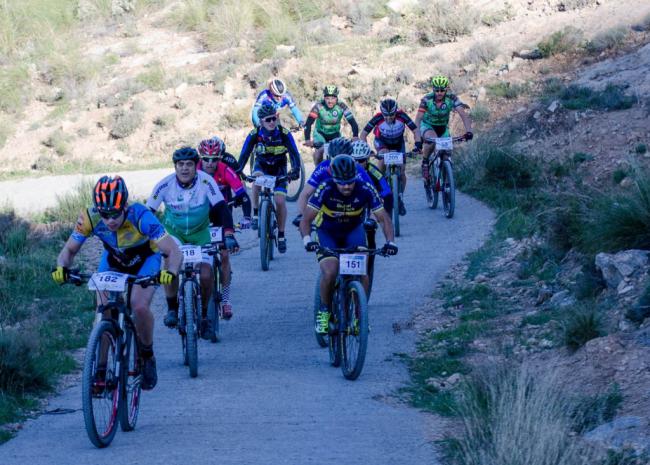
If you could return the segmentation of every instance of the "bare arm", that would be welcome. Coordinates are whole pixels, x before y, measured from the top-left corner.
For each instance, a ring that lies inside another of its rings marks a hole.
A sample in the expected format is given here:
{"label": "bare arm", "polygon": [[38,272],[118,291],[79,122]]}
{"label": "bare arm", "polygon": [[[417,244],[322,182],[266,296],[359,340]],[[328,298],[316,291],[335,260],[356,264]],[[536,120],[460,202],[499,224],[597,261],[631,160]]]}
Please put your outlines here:
{"label": "bare arm", "polygon": [[161,251],[166,257],[166,265],[168,270],[176,274],[178,274],[182,261],[182,255],[178,246],[171,236],[166,235],[158,241],[157,240],[157,244]]}
{"label": "bare arm", "polygon": [[459,115],[460,116],[465,128],[466,132],[472,132],[472,126],[471,119],[467,113],[466,113],[465,109],[461,107],[457,107],[455,110]]}
{"label": "bare arm", "polygon": [[392,222],[389,216],[386,211],[382,209],[374,213],[377,220],[381,226],[386,240],[391,242],[394,241],[394,231]]}
{"label": "bare arm", "polygon": [[303,214],[300,224],[300,230],[302,237],[309,236],[311,232],[311,224],[316,217],[317,211],[312,208],[306,208]]}
{"label": "bare arm", "polygon": [[367,137],[369,133],[364,129],[360,134],[359,138],[363,141],[367,143]]}
{"label": "bare arm", "polygon": [[309,197],[315,192],[315,188],[309,184],[305,184],[304,188],[299,197],[297,204],[299,213],[305,214],[306,207]]}
{"label": "bare arm", "polygon": [[57,259],[57,266],[68,267],[72,265],[74,258],[81,248],[83,244],[70,237],[66,242]]}

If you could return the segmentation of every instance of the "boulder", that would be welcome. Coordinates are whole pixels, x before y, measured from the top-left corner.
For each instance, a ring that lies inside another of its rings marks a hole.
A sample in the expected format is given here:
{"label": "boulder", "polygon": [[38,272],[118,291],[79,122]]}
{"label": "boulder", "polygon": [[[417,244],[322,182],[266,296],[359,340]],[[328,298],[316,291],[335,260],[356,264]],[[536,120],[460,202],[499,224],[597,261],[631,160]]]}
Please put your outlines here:
{"label": "boulder", "polygon": [[606,448],[614,449],[619,451],[625,448],[632,448],[639,454],[650,452],[650,437],[644,434],[645,422],[641,417],[633,416],[624,416],[615,419],[608,423],[601,425],[585,434],[584,438],[591,442],[599,443]]}
{"label": "boulder", "polygon": [[615,254],[601,253],[597,254],[595,260],[595,265],[601,272],[608,287],[612,289],[618,289],[619,284],[625,279],[638,275],[648,267],[648,251],[633,249],[619,252]]}

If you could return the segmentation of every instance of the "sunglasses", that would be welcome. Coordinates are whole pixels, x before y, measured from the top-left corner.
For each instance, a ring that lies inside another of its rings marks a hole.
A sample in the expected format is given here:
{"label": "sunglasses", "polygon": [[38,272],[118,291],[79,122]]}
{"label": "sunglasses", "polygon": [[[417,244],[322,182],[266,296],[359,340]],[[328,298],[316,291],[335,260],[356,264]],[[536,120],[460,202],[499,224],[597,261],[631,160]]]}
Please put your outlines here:
{"label": "sunglasses", "polygon": [[209,163],[216,162],[218,161],[218,157],[202,157],[201,160],[205,163]]}
{"label": "sunglasses", "polygon": [[340,186],[349,186],[354,184],[355,182],[355,180],[345,181],[341,181],[335,180],[335,183]]}
{"label": "sunglasses", "polygon": [[267,123],[275,122],[277,119],[277,117],[276,116],[273,116],[265,118],[262,120]]}
{"label": "sunglasses", "polygon": [[106,212],[100,211],[99,214],[101,218],[106,219],[115,219],[121,216],[123,211],[119,210],[121,211],[116,211]]}
{"label": "sunglasses", "polygon": [[446,88],[434,88],[434,91],[437,92],[446,92]]}

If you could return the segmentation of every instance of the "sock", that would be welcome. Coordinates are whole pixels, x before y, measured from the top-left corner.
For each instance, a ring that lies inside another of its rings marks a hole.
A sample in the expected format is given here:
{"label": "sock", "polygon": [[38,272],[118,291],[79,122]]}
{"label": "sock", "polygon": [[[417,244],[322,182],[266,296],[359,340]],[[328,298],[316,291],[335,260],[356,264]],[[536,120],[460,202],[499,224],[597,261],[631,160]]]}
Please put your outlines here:
{"label": "sock", "polygon": [[259,209],[257,208],[253,208],[253,216],[256,217],[258,216]]}
{"label": "sock", "polygon": [[224,285],[222,288],[222,299],[224,303],[230,303],[230,285]]}
{"label": "sock", "polygon": [[153,351],[153,344],[149,345],[146,345],[142,344],[140,348],[140,354],[142,358],[147,359],[152,358],[154,354]]}
{"label": "sock", "polygon": [[174,311],[178,311],[178,307],[179,305],[177,296],[173,296],[175,297],[168,297],[166,298],[168,307],[168,309]]}
{"label": "sock", "polygon": [[285,235],[284,231],[278,231],[278,238],[283,238]]}

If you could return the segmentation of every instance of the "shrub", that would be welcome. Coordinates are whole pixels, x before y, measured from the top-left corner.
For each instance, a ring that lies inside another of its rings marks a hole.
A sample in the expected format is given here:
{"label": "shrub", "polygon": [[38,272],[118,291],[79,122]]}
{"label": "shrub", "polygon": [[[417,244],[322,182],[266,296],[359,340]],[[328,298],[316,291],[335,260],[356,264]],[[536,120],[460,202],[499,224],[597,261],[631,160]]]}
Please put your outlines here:
{"label": "shrub", "polygon": [[538,47],[543,57],[549,57],[558,54],[575,50],[583,42],[583,32],[580,30],[572,26],[568,26],[563,29],[555,32],[538,43]]}
{"label": "shrub", "polygon": [[69,151],[69,145],[68,143],[70,138],[64,132],[60,130],[56,130],[47,137],[42,143],[44,146],[51,148],[55,151],[58,156],[66,155]]}
{"label": "shrub", "polygon": [[485,173],[484,182],[496,186],[514,189],[531,187],[535,184],[539,173],[539,166],[537,161],[531,157],[518,152],[514,152],[507,149],[503,150],[490,150],[485,160]]}
{"label": "shrub", "polygon": [[143,113],[141,109],[134,105],[130,110],[122,109],[117,109],[111,116],[111,127],[110,134],[112,138],[119,139],[124,138],[129,136],[135,132],[143,122]]}
{"label": "shrub", "polygon": [[7,330],[0,330],[0,391],[15,394],[21,394],[26,391],[32,392],[49,387],[49,382],[46,369],[38,364],[38,338],[31,332],[19,332]]}
{"label": "shrub", "polygon": [[573,155],[572,159],[574,163],[578,164],[593,160],[593,156],[587,153],[581,152],[577,152]]}
{"label": "shrub", "polygon": [[18,65],[12,66],[4,66],[0,67],[0,110],[9,113],[17,113],[27,101],[29,89],[29,75],[25,66]]}
{"label": "shrub", "polygon": [[597,91],[587,87],[572,84],[563,89],[559,95],[564,107],[575,110],[590,109],[609,111],[625,109],[632,107],[635,101],[633,97],[625,95],[623,87],[611,84],[608,84],[603,91]]}
{"label": "shrub", "polygon": [[478,67],[482,65],[487,65],[497,57],[498,53],[498,46],[493,42],[488,40],[488,41],[477,42],[468,49],[462,61],[464,65],[472,64]]}
{"label": "shrub", "polygon": [[503,8],[499,10],[491,12],[486,14],[481,17],[481,23],[487,26],[492,27],[497,25],[505,21],[513,19],[515,15],[512,5],[506,1]]}
{"label": "shrub", "polygon": [[649,13],[645,15],[645,16],[641,21],[633,26],[634,29],[638,31],[650,31],[650,13]]}
{"label": "shrub", "polygon": [[[641,155],[645,154],[647,151],[647,145],[643,143],[640,143],[636,145],[635,149],[635,153]],[[1,143],[0,145],[1,147]]]}
{"label": "shrub", "polygon": [[477,103],[471,110],[472,121],[478,123],[487,122],[490,118],[490,112],[489,108],[485,105],[481,103]]}
{"label": "shrub", "polygon": [[488,94],[493,97],[511,99],[515,99],[527,90],[527,86],[520,84],[515,84],[508,82],[499,82],[494,84],[488,85],[486,89]]}
{"label": "shrub", "polygon": [[612,28],[598,34],[591,40],[587,42],[586,47],[587,51],[591,53],[597,54],[609,49],[615,48],[621,45],[625,40],[628,34],[627,28],[621,26],[619,27]]}
{"label": "shrub", "polygon": [[570,350],[575,351],[584,345],[590,340],[604,335],[603,322],[601,317],[597,311],[593,308],[575,307],[570,312],[564,323],[564,342]]}
{"label": "shrub", "polygon": [[480,12],[466,1],[434,0],[430,2],[422,2],[417,10],[405,16],[403,20],[409,31],[413,30],[417,31],[419,41],[425,45],[454,41],[456,38],[470,33],[480,21]]}
{"label": "shrub", "polygon": [[154,91],[158,91],[162,90],[166,87],[165,70],[160,62],[154,62],[147,65],[147,70],[139,74],[135,79],[144,86],[149,89]]}
{"label": "shrub", "polygon": [[613,384],[606,392],[592,396],[578,398],[572,414],[574,421],[573,429],[579,433],[588,431],[602,424],[613,420],[623,400],[618,384]]}

